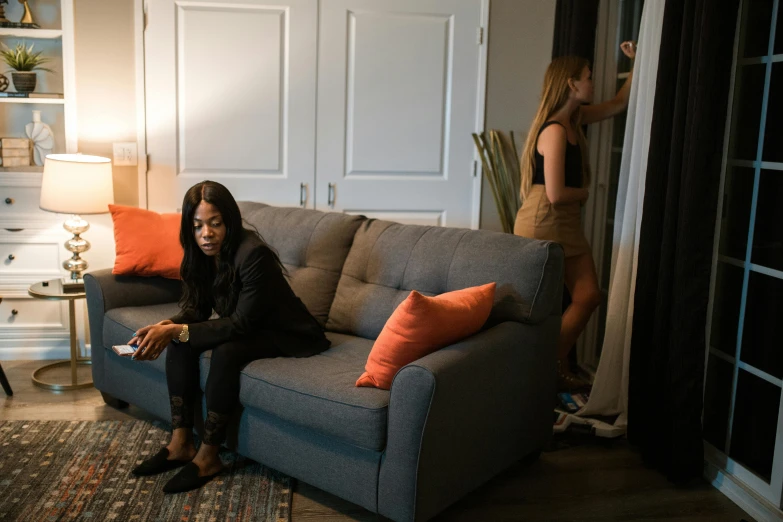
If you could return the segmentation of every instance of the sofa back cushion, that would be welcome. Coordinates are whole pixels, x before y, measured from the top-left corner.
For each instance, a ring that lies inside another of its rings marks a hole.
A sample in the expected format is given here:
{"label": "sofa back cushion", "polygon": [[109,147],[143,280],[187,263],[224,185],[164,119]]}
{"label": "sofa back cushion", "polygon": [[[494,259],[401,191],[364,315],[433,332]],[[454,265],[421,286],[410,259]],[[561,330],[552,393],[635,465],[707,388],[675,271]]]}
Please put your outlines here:
{"label": "sofa back cushion", "polygon": [[325,325],[346,257],[351,247],[357,229],[365,217],[296,208],[276,207],[254,202],[238,202],[242,216],[246,223],[255,227],[267,243],[277,251],[290,276],[289,281],[294,291],[321,325]]}
{"label": "sofa back cushion", "polygon": [[497,284],[494,306],[488,324],[509,320],[528,323],[539,323],[552,314],[560,314],[562,298],[563,250],[558,244],[490,231],[408,225],[379,220],[367,220],[360,225],[345,263],[326,326],[328,330],[375,339],[397,306],[414,290],[429,296],[492,282]]}

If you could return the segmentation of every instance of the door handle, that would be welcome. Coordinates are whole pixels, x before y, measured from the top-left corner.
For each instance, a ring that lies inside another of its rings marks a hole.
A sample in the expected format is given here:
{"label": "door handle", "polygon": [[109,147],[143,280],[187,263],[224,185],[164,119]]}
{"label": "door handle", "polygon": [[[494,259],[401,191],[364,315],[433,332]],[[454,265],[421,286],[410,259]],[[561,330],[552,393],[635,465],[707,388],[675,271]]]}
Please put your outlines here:
{"label": "door handle", "polygon": [[336,184],[334,183],[328,183],[328,199],[327,203],[330,208],[334,208],[335,200],[335,194]]}
{"label": "door handle", "polygon": [[307,198],[307,189],[308,185],[306,183],[302,182],[300,184],[300,206],[305,209]]}
{"label": "door handle", "polygon": [[8,197],[6,198],[5,199],[5,204],[10,205],[14,204],[14,199],[9,197]]}
{"label": "door handle", "polygon": [[7,259],[10,261],[12,261],[16,259],[14,254],[9,254]]}

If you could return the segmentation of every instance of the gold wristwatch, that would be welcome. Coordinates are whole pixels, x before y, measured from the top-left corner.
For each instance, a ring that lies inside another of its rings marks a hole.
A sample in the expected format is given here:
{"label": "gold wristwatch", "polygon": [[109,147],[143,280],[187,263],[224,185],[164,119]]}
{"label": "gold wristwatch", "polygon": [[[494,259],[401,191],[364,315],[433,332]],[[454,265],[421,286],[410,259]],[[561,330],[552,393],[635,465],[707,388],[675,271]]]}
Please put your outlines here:
{"label": "gold wristwatch", "polygon": [[183,343],[189,341],[189,334],[188,325],[183,323],[182,328],[182,329],[178,337],[178,341]]}

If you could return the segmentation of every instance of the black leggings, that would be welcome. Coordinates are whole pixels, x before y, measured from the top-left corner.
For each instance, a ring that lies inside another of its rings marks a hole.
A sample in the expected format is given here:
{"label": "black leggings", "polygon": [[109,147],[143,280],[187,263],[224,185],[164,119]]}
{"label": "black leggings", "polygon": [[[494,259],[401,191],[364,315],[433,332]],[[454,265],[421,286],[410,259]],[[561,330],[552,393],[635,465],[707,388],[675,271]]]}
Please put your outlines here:
{"label": "black leggings", "polygon": [[240,371],[245,365],[254,360],[275,357],[282,355],[276,345],[263,339],[259,339],[228,342],[212,348],[194,349],[190,342],[169,345],[166,351],[166,374],[171,407],[172,428],[193,428],[194,410],[201,411],[200,405],[196,405],[199,395],[199,355],[208,349],[212,349],[211,362],[205,390],[206,403],[208,412],[205,420],[203,442],[212,445],[220,445],[225,441],[226,426],[231,413],[239,401]]}

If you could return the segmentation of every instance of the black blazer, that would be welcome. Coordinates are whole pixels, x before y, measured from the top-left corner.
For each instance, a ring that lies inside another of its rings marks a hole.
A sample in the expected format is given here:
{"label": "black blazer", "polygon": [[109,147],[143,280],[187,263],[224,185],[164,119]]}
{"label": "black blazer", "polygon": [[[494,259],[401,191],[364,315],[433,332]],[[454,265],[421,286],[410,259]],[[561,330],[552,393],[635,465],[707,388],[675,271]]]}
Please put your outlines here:
{"label": "black blazer", "polygon": [[330,344],[321,326],[309,312],[303,303],[294,293],[276,261],[270,248],[261,241],[256,234],[246,230],[234,259],[236,275],[233,284],[239,288],[237,305],[229,316],[210,320],[212,306],[206,306],[201,310],[183,310],[170,320],[178,324],[188,324],[191,344],[195,348],[215,347],[230,341],[244,340],[260,342],[273,342],[286,356],[305,357],[319,353],[327,349]]}

